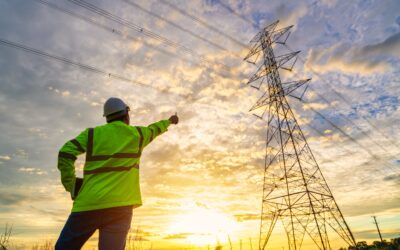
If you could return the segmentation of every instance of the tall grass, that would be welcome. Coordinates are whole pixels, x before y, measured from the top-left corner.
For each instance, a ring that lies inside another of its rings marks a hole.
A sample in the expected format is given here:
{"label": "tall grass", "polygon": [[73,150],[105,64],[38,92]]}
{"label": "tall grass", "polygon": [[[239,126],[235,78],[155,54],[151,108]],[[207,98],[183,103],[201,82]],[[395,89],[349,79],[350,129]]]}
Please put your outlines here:
{"label": "tall grass", "polygon": [[38,243],[32,246],[31,249],[32,250],[50,250],[54,249],[54,242],[51,240],[46,240],[42,243]]}
{"label": "tall grass", "polygon": [[10,242],[10,238],[12,231],[12,226],[10,226],[7,224],[6,224],[4,232],[0,235],[0,249],[3,250],[7,250],[8,246]]}

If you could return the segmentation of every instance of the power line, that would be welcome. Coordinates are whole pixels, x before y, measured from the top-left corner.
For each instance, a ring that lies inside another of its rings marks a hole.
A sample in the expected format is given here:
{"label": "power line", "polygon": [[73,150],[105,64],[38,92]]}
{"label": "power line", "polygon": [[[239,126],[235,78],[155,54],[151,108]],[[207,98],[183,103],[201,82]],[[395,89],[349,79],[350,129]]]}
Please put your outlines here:
{"label": "power line", "polygon": [[[359,130],[364,136],[366,138],[377,145],[382,151],[386,153],[387,152],[389,153],[391,157],[396,158],[396,156],[392,154],[383,146],[372,138],[360,127],[353,121],[345,116],[345,115],[341,114],[341,115],[347,122],[351,124]],[[325,120],[330,124],[336,129],[340,129],[339,127],[326,117],[321,114],[314,109],[310,107],[309,106],[310,110],[311,110]],[[314,89],[315,90],[313,90],[318,97],[326,103],[329,104],[331,103],[324,97],[320,94]],[[352,137],[353,139],[350,141],[356,142],[357,145],[361,145],[356,139]],[[398,170],[396,170],[391,167],[390,166],[391,170],[392,170],[396,172]],[[350,135],[346,133],[346,134],[345,135],[348,139]],[[299,76],[295,71],[294,73],[293,71],[294,75]],[[345,133],[343,130],[338,131],[343,134],[343,132]],[[387,161],[390,165],[394,163]],[[363,147],[364,150],[368,148]],[[377,159],[381,159],[379,156]],[[375,154],[370,154],[371,156]],[[368,149],[368,151],[372,152]],[[309,104],[311,103],[306,103]]]}
{"label": "power line", "polygon": [[81,69],[100,74],[108,76],[108,77],[135,84],[144,87],[154,89],[162,94],[166,94],[171,95],[182,97],[187,97],[184,95],[177,94],[164,89],[160,89],[140,81],[134,80],[126,77],[119,74],[113,73],[103,69],[86,64],[74,61],[65,57],[60,56],[52,54],[15,42],[10,41],[0,38],[0,45],[6,46],[26,52],[40,56],[50,59],[77,67]]}
{"label": "power line", "polygon": [[[308,67],[313,74],[317,75],[320,80],[324,82],[329,89],[345,103],[348,107],[352,108],[352,103],[349,102],[342,94],[337,91],[332,87],[331,86],[330,82],[325,79],[320,73],[316,71],[310,66],[306,66],[306,61],[299,55],[298,57],[300,61],[301,61],[303,65]],[[381,129],[376,126],[366,117],[362,115],[357,115],[361,118],[366,122],[373,128],[384,138],[389,141],[393,145],[397,147],[398,148],[400,148],[400,146],[394,141],[384,133],[381,130]],[[292,49],[286,44],[283,45],[288,49],[293,52],[293,49]],[[361,130],[362,132],[362,129],[357,126],[357,128]]]}
{"label": "power line", "polygon": [[[337,125],[330,120],[319,112],[312,108],[310,108],[310,109],[324,120],[329,123],[332,127],[336,129],[341,133],[349,140],[359,146],[363,149],[372,157],[377,160],[381,160],[380,158],[374,155],[372,151],[371,151],[366,147],[365,147],[357,141],[357,140],[347,133]],[[307,127],[314,131],[318,134],[323,137],[325,137],[325,134],[321,131],[312,125],[310,124],[306,124]],[[379,172],[383,174],[391,174],[386,170],[382,169],[378,169]],[[334,162],[334,161],[330,160],[335,167],[340,167],[339,165]],[[319,154],[319,158],[326,161],[328,159],[325,159],[320,155]],[[396,170],[394,169],[389,166],[389,167],[392,171],[396,172]],[[367,179],[357,178],[358,179],[362,181],[364,181]],[[347,152],[351,152],[352,151],[346,150]]]}
{"label": "power line", "polygon": [[[218,75],[224,78],[232,77],[217,71],[217,69],[211,67],[208,62],[200,61],[200,63],[184,57],[181,55],[175,54],[166,50],[160,48],[150,43],[145,40],[141,40],[129,34],[127,34],[117,29],[110,26],[105,25],[94,19],[73,12],[60,6],[45,0],[33,0],[38,3],[54,9],[63,13],[70,16],[93,25],[106,31],[119,36],[123,38],[128,38],[134,41],[142,42],[146,46],[162,53],[174,59],[178,56],[182,60],[196,65],[202,67],[209,69],[213,71]],[[136,65],[142,67],[142,65]]]}
{"label": "power line", "polygon": [[[159,19],[184,32],[187,33],[196,38],[213,46],[214,47],[224,51],[227,52],[228,50],[224,47],[208,39],[203,37],[192,31],[180,25],[173,22],[168,19],[148,10],[136,3],[129,0],[121,0],[124,2],[132,6],[137,8],[150,15]],[[240,54],[235,56],[240,57]]]}
{"label": "power line", "polygon": [[[94,19],[78,14],[54,4],[44,0],[35,0],[36,2],[57,10],[62,12],[68,15],[94,25],[111,33],[122,36],[122,37],[126,37],[130,38],[134,40],[138,40],[138,39],[128,34],[126,34],[121,31],[106,25],[100,23]],[[123,76],[111,73],[107,73],[105,70],[98,69],[94,72],[105,74],[110,77],[117,78],[121,80],[128,81],[133,81],[130,79],[124,79]],[[160,49],[149,44],[149,46],[153,48],[169,55],[173,56],[173,54],[167,51]],[[64,57],[63,62],[72,64],[77,63]],[[228,77],[218,72],[213,69],[215,73],[223,77]],[[90,67],[94,69],[95,68],[90,66],[86,65],[87,66],[86,71]],[[157,89],[158,91],[165,92],[169,91]],[[46,52],[42,52],[48,54],[47,57],[54,55],[52,55]],[[172,95],[174,93],[168,92]],[[28,49],[34,49],[28,47]],[[53,56],[58,58],[59,56]],[[27,52],[32,52],[31,50]],[[67,61],[72,61],[68,63]],[[149,86],[153,88],[155,87]],[[57,58],[50,58],[55,59]],[[79,64],[83,65],[82,63]],[[186,95],[183,96],[186,97]]]}
{"label": "power line", "polygon": [[[220,76],[226,78],[227,76],[217,71],[217,69],[210,67],[209,64],[218,65],[222,65],[219,63],[215,63],[204,59],[200,57],[199,58],[202,64],[198,64],[198,63],[168,51],[161,49],[145,40],[139,40],[139,39],[114,28],[103,24],[99,22],[94,19],[78,14],[57,5],[49,2],[45,0],[33,0],[39,3],[62,12],[66,14],[81,20],[92,24],[109,32],[120,36],[124,38],[127,37],[133,40],[141,42],[145,45],[167,55],[172,57],[179,56],[183,60],[193,63],[199,66],[205,67],[210,69]],[[223,69],[227,72],[233,68],[224,65]],[[114,18],[110,20],[115,21]],[[121,24],[120,22],[116,21],[117,22]],[[114,17],[118,18],[117,16]],[[74,1],[70,0],[68,1]]]}
{"label": "power line", "polygon": [[250,24],[254,27],[254,28],[259,29],[259,25],[252,20],[242,15],[234,10],[233,8],[226,4],[222,2],[220,1],[222,0],[217,0],[217,1],[223,8],[227,10],[231,13],[237,17]]}
{"label": "power line", "polygon": [[[334,128],[351,141],[356,144],[363,149],[371,156],[378,161],[379,157],[375,156],[373,152],[366,147],[365,147],[361,144],[354,138],[347,133],[337,125],[321,113],[319,112],[315,109],[310,106],[306,107],[316,114],[328,123],[332,127]],[[310,103],[303,100],[301,101],[305,104],[310,104]]]}
{"label": "power line", "polygon": [[[360,147],[374,159],[377,160],[382,160],[386,161],[389,165],[387,166],[394,172],[398,172],[397,170],[390,166],[392,163],[375,155],[369,148],[363,145],[356,139],[347,133],[336,124],[324,115],[313,108],[309,106],[308,108],[324,120],[332,127],[337,130],[349,140]],[[322,132],[317,129],[310,124],[306,125],[316,132],[321,136],[325,136]],[[378,169],[378,171],[382,173],[391,174],[388,170],[382,169]],[[306,104],[311,104],[303,100],[299,100],[303,103]]]}
{"label": "power line", "polygon": [[[323,156],[319,154],[314,151],[313,153],[318,156],[316,157],[326,162],[327,161],[334,165],[335,167],[340,168],[341,168],[341,166],[331,159],[329,159],[322,157]],[[323,137],[327,136],[320,130],[315,127],[309,123],[304,125],[306,126],[317,133],[319,135],[322,137]],[[357,175],[357,180],[362,181],[366,181],[366,180],[370,181],[372,179],[377,179],[382,176],[376,175],[372,175],[371,177],[365,178],[361,178],[358,176]],[[354,186],[354,184],[352,185],[345,185],[335,186],[338,187],[345,187]],[[387,171],[381,170],[380,169],[378,170],[382,173],[388,173]],[[347,149],[346,150],[347,153],[349,153],[353,152]],[[394,194],[393,192],[389,192],[389,193]]]}
{"label": "power line", "polygon": [[117,16],[111,13],[92,4],[86,2],[82,0],[68,0],[68,1],[88,10],[92,12],[102,16],[108,19],[118,23],[135,31],[146,36],[159,41],[165,45],[178,49],[182,50],[184,52],[200,58],[203,61],[210,63],[214,65],[221,66],[228,71],[229,67],[223,63],[213,62],[208,60],[191,49],[185,46],[173,41],[166,38],[153,32],[133,23],[127,20]]}
{"label": "power line", "polygon": [[[181,45],[152,32],[124,19],[110,13],[92,4],[86,2],[82,0],[67,0],[90,11],[100,15],[108,19],[116,22],[127,27],[147,36],[154,39],[161,41],[165,44],[174,48],[180,48],[181,46]],[[189,48],[182,46],[182,48],[185,51],[192,52]]]}
{"label": "power line", "polygon": [[[344,115],[342,114],[340,114],[347,122],[351,124],[356,128],[367,138],[378,146],[382,151],[387,152],[387,151],[384,146],[383,146],[372,138],[371,137],[371,136],[366,133],[368,132],[366,132],[353,121]],[[330,103],[325,97],[320,94],[314,89],[311,87],[308,88],[311,89],[312,89],[317,96],[327,104],[329,105]],[[292,71],[293,72],[295,76],[299,76],[296,72]],[[392,157],[396,157],[395,156],[391,154]],[[315,112],[315,111],[313,108],[312,110]]]}
{"label": "power line", "polygon": [[[358,116],[364,120],[370,126],[378,132],[379,134],[398,148],[400,147],[398,144],[385,134],[382,132],[380,128],[373,124],[370,120],[370,119],[365,116],[361,115],[358,114]],[[350,102],[340,93],[338,92],[328,84],[326,85],[330,87],[328,88],[333,91],[339,98],[351,108],[352,106]],[[314,70],[310,68],[310,70],[320,78],[320,79],[326,83],[327,83],[326,80],[317,72],[316,74]]]}
{"label": "power line", "polygon": [[[327,136],[323,132],[312,125],[308,123],[309,124],[305,124],[305,126],[306,126],[315,132],[320,136],[322,137],[326,137]],[[324,158],[321,160],[328,161],[332,162],[335,166],[340,167],[331,159],[324,159]],[[319,155],[320,158],[322,158],[322,155]],[[347,152],[350,152],[348,149]],[[315,155],[315,152],[314,153]]]}
{"label": "power line", "polygon": [[210,25],[205,21],[189,13],[183,9],[165,0],[158,0],[162,3],[177,11],[183,15],[204,26],[217,33],[218,34],[223,36],[227,38],[238,45],[244,48],[247,48],[247,45],[236,39],[230,35],[218,29],[211,25]]}
{"label": "power line", "polygon": [[[352,142],[360,147],[372,157],[373,159],[378,160],[382,160],[380,157],[375,155],[371,150],[360,143],[358,142],[359,141],[347,133],[337,125],[321,113],[316,110],[310,106],[308,108],[324,120],[348,139]],[[386,160],[390,165],[387,166],[393,171],[396,172],[398,172],[398,171],[390,166],[392,163]],[[311,104],[303,100],[300,101],[304,103],[305,104]],[[384,170],[386,173],[390,173],[388,171]],[[379,171],[382,171],[380,168]]]}
{"label": "power line", "polygon": [[[145,40],[141,40],[129,34],[126,34],[121,31],[117,29],[103,24],[99,22],[94,19],[78,14],[71,11],[55,4],[44,0],[33,0],[38,3],[54,9],[70,16],[91,24],[106,31],[124,38],[126,37],[134,41],[141,42],[146,46],[157,51],[169,56],[174,59],[178,56],[182,60],[191,63],[193,63],[199,66],[208,68],[213,69],[203,63],[201,64],[192,60],[181,56],[160,48],[150,43]],[[142,65],[137,65],[140,66]]]}
{"label": "power line", "polygon": [[[384,146],[383,146],[375,140],[369,135],[368,135],[366,131],[365,131],[360,127],[353,121],[344,115],[342,113],[341,115],[347,122],[351,124],[356,128],[367,138],[371,141],[375,143],[382,151],[386,152],[389,150],[386,150]],[[310,87],[319,98],[325,102],[325,103],[330,104],[328,100],[316,91]]]}
{"label": "power line", "polygon": [[0,38],[0,44],[6,46],[24,51],[30,53],[60,62],[78,67],[78,68],[82,69],[96,73],[108,76],[108,77],[116,79],[135,84],[142,87],[151,88],[160,92],[166,92],[153,86],[147,84],[140,81],[130,79],[124,76],[106,71],[106,70],[85,64],[78,62],[72,60],[65,57],[60,56],[52,54],[33,48],[26,46],[22,44],[6,40]]}

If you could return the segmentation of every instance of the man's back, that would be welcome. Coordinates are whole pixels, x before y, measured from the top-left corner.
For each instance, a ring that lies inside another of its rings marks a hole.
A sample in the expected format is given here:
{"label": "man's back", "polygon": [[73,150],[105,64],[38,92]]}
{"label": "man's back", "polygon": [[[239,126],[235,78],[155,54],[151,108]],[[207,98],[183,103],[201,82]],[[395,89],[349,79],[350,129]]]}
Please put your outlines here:
{"label": "man's back", "polygon": [[[86,160],[84,168],[84,174],[83,183],[74,202],[72,212],[76,212],[130,205],[136,207],[142,204],[139,181],[139,168],[140,158],[143,148],[147,145],[157,136],[166,131],[170,122],[167,120],[163,120],[146,127],[136,127],[130,126],[120,121],[116,121],[93,128],[86,129],[77,137],[63,146],[60,151],[60,155],[70,154],[75,156],[86,151]],[[59,162],[61,169],[65,169],[63,162],[67,159],[60,159]],[[67,164],[72,164],[69,160]]]}
{"label": "man's back", "polygon": [[[85,134],[88,134],[87,138],[86,162],[84,168],[84,179],[83,184],[78,195],[75,199],[72,211],[84,211],[105,208],[130,205],[137,206],[142,204],[140,193],[139,178],[139,164],[141,152],[139,148],[139,144],[141,136],[136,128],[125,124],[119,121],[96,127],[92,131],[88,130]],[[92,137],[88,135],[92,133]]]}

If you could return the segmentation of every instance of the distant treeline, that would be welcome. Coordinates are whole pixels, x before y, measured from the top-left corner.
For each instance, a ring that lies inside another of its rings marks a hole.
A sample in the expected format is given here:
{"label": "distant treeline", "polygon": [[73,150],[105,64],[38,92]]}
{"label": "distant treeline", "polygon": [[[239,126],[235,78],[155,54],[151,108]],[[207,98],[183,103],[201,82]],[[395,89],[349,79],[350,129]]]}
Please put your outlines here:
{"label": "distant treeline", "polygon": [[364,241],[358,242],[357,244],[357,248],[352,246],[347,248],[341,248],[338,250],[400,250],[400,238],[395,238],[388,241],[384,240],[383,242],[379,241],[375,241],[370,245],[369,245]]}

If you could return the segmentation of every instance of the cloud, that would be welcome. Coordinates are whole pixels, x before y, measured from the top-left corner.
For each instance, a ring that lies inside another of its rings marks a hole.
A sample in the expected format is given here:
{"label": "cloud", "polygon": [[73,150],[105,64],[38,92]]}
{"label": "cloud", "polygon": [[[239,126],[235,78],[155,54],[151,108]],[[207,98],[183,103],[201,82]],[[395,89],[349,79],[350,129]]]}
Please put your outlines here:
{"label": "cloud", "polygon": [[[378,180],[372,180],[372,178],[367,176],[367,178],[363,181],[359,182],[358,188],[353,188],[349,189],[347,194],[351,192],[351,198],[346,196],[342,193],[337,193],[336,200],[342,201],[340,206],[347,216],[356,216],[369,215],[373,212],[374,213],[390,213],[391,210],[398,210],[398,204],[400,204],[399,191],[395,189],[398,185],[398,181],[397,183],[392,183],[388,186],[384,185],[387,187],[387,190],[382,190],[381,188],[384,184],[378,182]],[[356,204],[364,203],[362,207],[356,205]],[[398,212],[394,212],[394,214],[398,214]]]}
{"label": "cloud", "polygon": [[330,47],[331,48],[311,49],[309,52],[306,67],[312,68],[316,71],[323,73],[328,72],[333,72],[337,71],[345,73],[368,75],[377,73],[382,74],[387,72],[393,69],[393,65],[388,62],[388,58],[400,57],[400,33],[396,33],[379,43],[359,47],[340,43]]}
{"label": "cloud", "polygon": [[400,57],[400,32],[398,32],[389,37],[382,42],[380,43],[365,46],[353,52],[355,56],[360,57],[364,56],[369,57],[369,56],[373,57],[378,56],[393,56]]}
{"label": "cloud", "polygon": [[326,5],[330,8],[334,7],[337,3],[337,0],[322,0],[322,2],[321,0],[322,4]]}
{"label": "cloud", "polygon": [[280,27],[285,27],[290,25],[294,25],[293,29],[292,27],[292,32],[296,30],[298,27],[298,23],[299,19],[303,17],[307,14],[308,14],[308,6],[305,4],[301,4],[293,6],[288,6],[288,4],[286,3],[282,3],[278,6],[277,11],[277,17],[280,21]]}
{"label": "cloud", "polygon": [[150,240],[142,235],[140,235],[136,232],[131,232],[133,233],[128,234],[127,238],[127,242],[129,246],[129,242],[143,242],[150,241]]}
{"label": "cloud", "polygon": [[304,104],[303,108],[306,110],[313,109],[317,110],[326,109],[328,106],[328,104],[324,103],[306,103],[308,104]]}
{"label": "cloud", "polygon": [[192,235],[192,233],[179,233],[175,234],[171,234],[164,237],[164,239],[170,240],[173,239],[171,240],[178,239],[186,239],[188,237]]}
{"label": "cloud", "polygon": [[[376,241],[377,239],[377,230],[375,229],[370,229],[368,230],[353,230],[353,233],[357,239],[363,239]],[[381,227],[380,229],[382,234],[384,238],[397,238],[398,234],[400,228],[392,229],[385,229]]]}
{"label": "cloud", "polygon": [[400,183],[400,174],[393,174],[386,176],[382,179],[385,181],[391,181],[395,182]]}
{"label": "cloud", "polygon": [[29,198],[25,195],[16,193],[2,192],[0,192],[0,200],[2,205],[7,206],[17,205],[21,203],[26,199]]}
{"label": "cloud", "polygon": [[7,155],[0,155],[0,160],[8,161],[11,160],[11,157]]}
{"label": "cloud", "polygon": [[47,175],[48,173],[48,172],[38,168],[26,167],[22,167],[17,170],[20,172],[31,174],[42,175]]}
{"label": "cloud", "polygon": [[237,221],[239,222],[251,220],[260,220],[260,214],[251,214],[247,213],[249,214],[238,214],[234,215]]}
{"label": "cloud", "polygon": [[29,190],[24,190],[24,188],[23,187],[15,188],[14,189],[9,187],[2,187],[2,191],[0,197],[0,201],[4,202],[4,204],[11,205],[15,205],[24,203],[37,202],[42,202],[46,200],[50,200],[52,196],[56,194],[54,194],[48,193],[46,188],[49,188],[47,187],[34,187]]}

